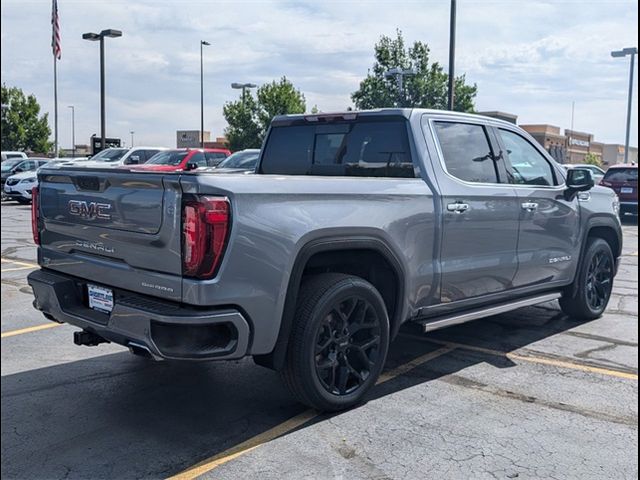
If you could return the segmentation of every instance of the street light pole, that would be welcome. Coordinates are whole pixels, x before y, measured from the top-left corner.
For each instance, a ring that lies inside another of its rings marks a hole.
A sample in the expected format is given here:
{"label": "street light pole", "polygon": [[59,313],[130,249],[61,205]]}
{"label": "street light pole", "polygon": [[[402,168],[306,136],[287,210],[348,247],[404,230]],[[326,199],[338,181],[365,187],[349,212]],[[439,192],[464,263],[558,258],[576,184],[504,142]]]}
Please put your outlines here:
{"label": "street light pole", "polygon": [[76,144],[75,143],[75,109],[73,105],[67,107],[71,109],[72,115],[72,157],[75,157]]}
{"label": "street light pole", "polygon": [[230,85],[234,89],[241,89],[242,91],[242,103],[244,107],[246,96],[246,90],[249,89],[257,87],[257,85],[252,83],[237,83],[235,82]]}
{"label": "street light pole", "polygon": [[387,71],[383,74],[386,79],[395,78],[396,82],[397,82],[398,96],[396,103],[396,107],[402,107],[402,101],[404,97],[404,82],[403,80],[405,76],[412,76],[417,74],[416,70],[411,68],[407,69],[403,69],[399,67],[396,67]]}
{"label": "street light pole", "polygon": [[456,25],[456,0],[451,0],[450,15],[449,63],[448,86],[448,110],[454,110],[455,71],[455,47]]}
{"label": "street light pole", "polygon": [[107,29],[102,31],[98,34],[94,33],[86,33],[82,35],[83,39],[91,41],[100,41],[100,94],[101,116],[101,149],[106,149],[106,115],[105,82],[105,68],[104,41],[105,37],[116,38],[122,36],[122,32],[114,29]]}
{"label": "street light pole", "polygon": [[637,47],[628,47],[618,51],[612,51],[611,56],[615,58],[624,57],[630,54],[630,75],[629,79],[628,102],[627,109],[626,130],[625,141],[624,164],[628,163],[629,144],[630,136],[630,129],[632,105],[633,87],[635,56],[638,52]]}
{"label": "street light pole", "polygon": [[130,131],[131,139],[131,148],[135,147],[134,146],[134,133],[135,133],[134,131]]}
{"label": "street light pole", "polygon": [[203,86],[203,46],[209,46],[210,44],[209,42],[202,40],[200,42],[200,70],[201,76],[200,81],[201,85],[201,117],[200,140],[200,147],[203,148],[204,146],[204,102],[203,97],[204,93]]}

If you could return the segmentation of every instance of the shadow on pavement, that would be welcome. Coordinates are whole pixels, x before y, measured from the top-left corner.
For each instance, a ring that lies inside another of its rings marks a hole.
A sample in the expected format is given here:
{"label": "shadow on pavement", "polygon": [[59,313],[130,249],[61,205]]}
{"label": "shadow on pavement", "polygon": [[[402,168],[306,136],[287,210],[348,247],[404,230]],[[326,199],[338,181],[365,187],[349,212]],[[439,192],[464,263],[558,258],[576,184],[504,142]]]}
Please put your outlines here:
{"label": "shadow on pavement", "polygon": [[[288,395],[276,373],[255,365],[249,359],[238,362],[197,364],[154,363],[122,352],[10,375],[2,377],[2,478],[155,478],[169,476],[262,432],[305,410]],[[505,351],[514,350],[578,325],[550,309],[534,307],[432,333],[427,338],[458,342]],[[430,362],[428,368],[419,368],[376,387],[368,400],[395,393],[414,385],[431,381],[481,362],[489,362],[504,369],[512,365],[506,358],[456,351],[455,358],[445,355]],[[392,368],[441,347],[433,343],[400,336],[392,345],[386,368]],[[321,416],[316,421],[324,421],[328,416]]]}

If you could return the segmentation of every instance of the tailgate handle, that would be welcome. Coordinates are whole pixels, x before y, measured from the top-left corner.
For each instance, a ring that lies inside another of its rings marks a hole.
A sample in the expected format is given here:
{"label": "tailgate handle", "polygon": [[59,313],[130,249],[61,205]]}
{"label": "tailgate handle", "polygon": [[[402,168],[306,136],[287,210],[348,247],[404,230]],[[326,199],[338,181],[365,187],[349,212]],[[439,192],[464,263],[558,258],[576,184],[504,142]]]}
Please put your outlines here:
{"label": "tailgate handle", "polygon": [[100,191],[100,181],[98,177],[88,176],[80,176],[76,178],[76,187],[80,190]]}

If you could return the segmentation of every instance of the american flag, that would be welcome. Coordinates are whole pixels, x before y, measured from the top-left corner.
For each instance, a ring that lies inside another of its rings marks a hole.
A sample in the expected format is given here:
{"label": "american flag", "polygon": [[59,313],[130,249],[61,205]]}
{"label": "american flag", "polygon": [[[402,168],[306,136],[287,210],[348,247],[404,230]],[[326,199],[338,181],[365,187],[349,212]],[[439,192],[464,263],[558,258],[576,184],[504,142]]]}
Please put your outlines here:
{"label": "american flag", "polygon": [[52,50],[53,54],[57,59],[61,59],[61,46],[60,29],[58,11],[57,4],[57,0],[52,0],[52,16],[51,20],[52,26]]}

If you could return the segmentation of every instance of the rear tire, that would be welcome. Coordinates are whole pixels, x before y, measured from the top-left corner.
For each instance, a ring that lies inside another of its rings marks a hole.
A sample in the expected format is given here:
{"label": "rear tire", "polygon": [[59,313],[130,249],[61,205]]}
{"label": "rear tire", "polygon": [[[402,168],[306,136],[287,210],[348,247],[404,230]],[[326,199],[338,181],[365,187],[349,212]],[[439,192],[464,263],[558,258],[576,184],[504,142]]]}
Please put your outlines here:
{"label": "rear tire", "polygon": [[560,305],[563,312],[574,319],[585,321],[599,318],[604,312],[610,299],[615,271],[615,260],[609,244],[601,238],[592,237],[587,240],[587,246],[574,283],[560,300]]}
{"label": "rear tire", "polygon": [[383,299],[373,285],[359,277],[336,273],[314,275],[303,281],[300,291],[285,364],[281,374],[285,384],[291,392],[301,403],[321,411],[335,411],[349,408],[359,403],[370,388],[374,386],[385,363],[389,341],[389,319]]}

